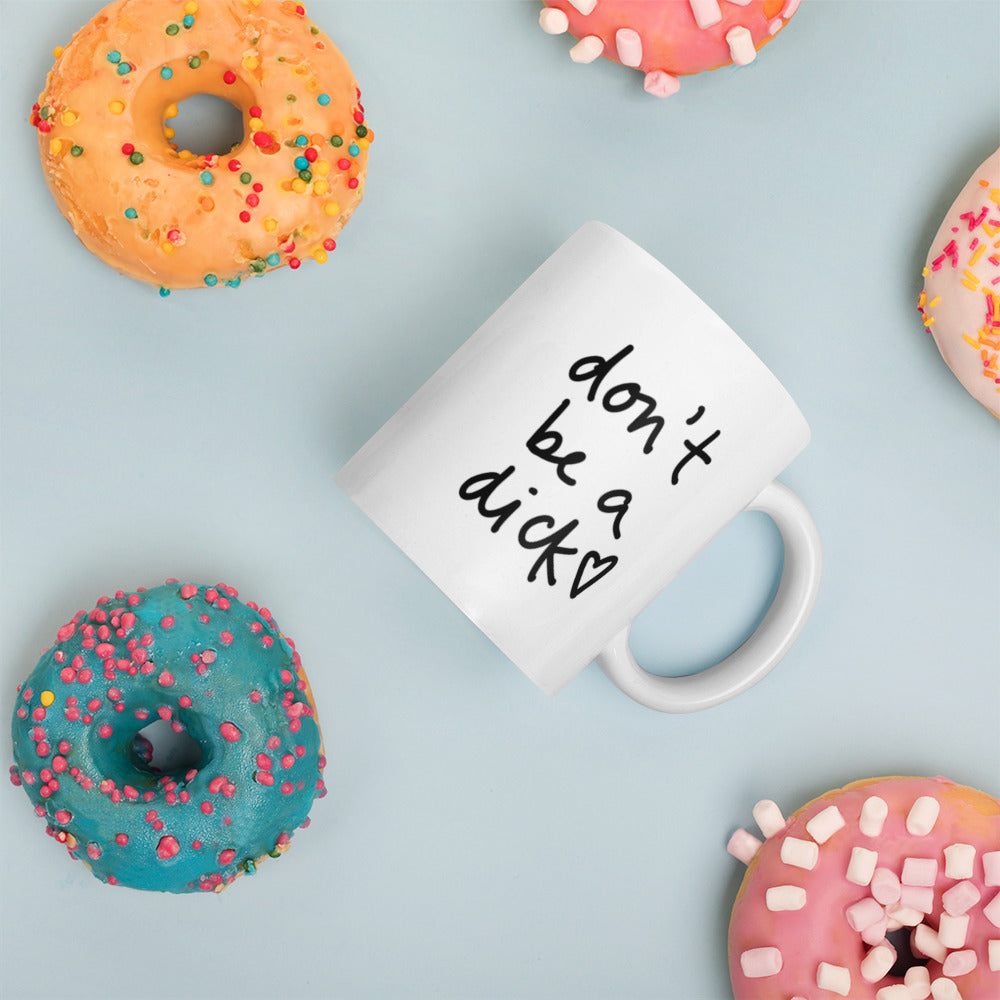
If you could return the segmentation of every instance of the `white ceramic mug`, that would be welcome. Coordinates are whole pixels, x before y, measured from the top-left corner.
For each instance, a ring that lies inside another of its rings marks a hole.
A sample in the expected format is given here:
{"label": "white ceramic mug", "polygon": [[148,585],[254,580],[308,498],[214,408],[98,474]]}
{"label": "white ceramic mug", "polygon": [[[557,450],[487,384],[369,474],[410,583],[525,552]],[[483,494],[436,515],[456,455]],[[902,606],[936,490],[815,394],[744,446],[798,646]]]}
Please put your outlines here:
{"label": "white ceramic mug", "polygon": [[[799,498],[775,479],[809,441],[807,421],[776,378],[726,324],[662,264],[609,226],[592,222],[584,226],[544,263],[343,468],[336,480],[363,510],[526,675],[548,694],[554,694],[595,658],[613,682],[639,703],[668,713],[701,710],[732,697],[760,680],[789,649],[812,609],[821,576],[821,547],[814,521]],[[775,599],[757,630],[736,652],[712,667],[684,677],[664,677],[643,671],[628,649],[629,630],[636,616],[724,526],[743,510],[763,510],[777,523],[784,545],[784,567]]]}

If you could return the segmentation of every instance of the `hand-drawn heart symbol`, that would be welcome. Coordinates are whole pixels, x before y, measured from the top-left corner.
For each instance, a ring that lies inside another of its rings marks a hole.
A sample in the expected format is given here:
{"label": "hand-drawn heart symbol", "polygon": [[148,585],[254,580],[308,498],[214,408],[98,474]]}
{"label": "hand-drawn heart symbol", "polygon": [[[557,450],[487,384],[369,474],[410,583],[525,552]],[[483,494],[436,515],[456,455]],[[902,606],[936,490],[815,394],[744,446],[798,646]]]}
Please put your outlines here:
{"label": "hand-drawn heart symbol", "polygon": [[[613,555],[602,558],[598,552],[592,550],[587,552],[581,560],[569,595],[571,599],[575,598],[589,587],[598,581],[614,568],[618,561],[618,557]],[[588,569],[589,564],[592,564],[594,572],[585,582],[583,578]]]}

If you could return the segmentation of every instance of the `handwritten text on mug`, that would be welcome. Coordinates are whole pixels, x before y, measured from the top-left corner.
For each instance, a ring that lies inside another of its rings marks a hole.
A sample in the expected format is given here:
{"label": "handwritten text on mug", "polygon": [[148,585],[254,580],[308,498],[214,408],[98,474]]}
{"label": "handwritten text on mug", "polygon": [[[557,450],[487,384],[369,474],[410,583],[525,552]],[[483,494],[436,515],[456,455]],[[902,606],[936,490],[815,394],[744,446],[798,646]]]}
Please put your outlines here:
{"label": "handwritten text on mug", "polygon": [[[600,395],[605,382],[615,367],[635,349],[629,344],[608,359],[598,355],[583,356],[569,367],[568,376],[573,383],[589,384],[585,399],[597,403],[609,414],[626,413],[631,418],[625,426],[626,433],[639,435],[643,454],[651,454],[667,421],[657,410],[657,399],[644,392],[637,382],[616,383]],[[580,550],[566,543],[580,523],[576,517],[557,527],[556,519],[544,513],[525,519],[516,532],[517,543],[526,550],[539,552],[526,577],[532,583],[544,569],[547,584],[557,586],[556,561],[572,560]],[[531,456],[553,465],[558,481],[569,487],[576,486],[575,468],[587,460],[586,451],[570,449],[556,425],[571,405],[571,398],[563,399],[524,443]],[[517,471],[512,463],[502,470],[481,472],[468,477],[459,488],[460,498],[476,502],[479,515],[492,522],[490,531],[497,534],[522,506],[520,497],[503,502],[496,495]],[[605,576],[618,564],[618,557],[590,549],[576,561],[576,571],[568,595],[572,600]],[[622,537],[622,523],[634,498],[629,490],[619,488],[606,491],[596,501],[597,510],[612,517],[610,531],[616,541]],[[717,428],[700,441],[683,440],[684,453],[674,465],[669,481],[676,487],[687,464],[696,457],[707,466],[712,460],[708,448],[722,433]],[[705,414],[705,406],[701,406],[684,422],[688,427],[698,423]],[[531,486],[527,492],[533,496],[539,491]]]}

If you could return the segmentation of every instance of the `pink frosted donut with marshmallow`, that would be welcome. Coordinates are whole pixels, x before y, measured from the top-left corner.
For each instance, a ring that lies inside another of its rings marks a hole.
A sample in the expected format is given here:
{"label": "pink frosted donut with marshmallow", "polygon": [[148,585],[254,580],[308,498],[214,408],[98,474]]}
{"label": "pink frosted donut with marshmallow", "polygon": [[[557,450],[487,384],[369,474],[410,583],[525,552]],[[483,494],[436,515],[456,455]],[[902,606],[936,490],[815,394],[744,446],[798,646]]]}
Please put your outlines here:
{"label": "pink frosted donut with marshmallow", "polygon": [[735,1000],[792,1000],[845,997],[855,1000],[979,1000],[1000,996],[1000,801],[988,794],[941,778],[892,777],[863,780],[827,793],[780,822],[776,804],[766,799],[754,811],[763,839],[741,829],[732,834],[728,850],[748,867],[733,908],[729,931],[729,965]]}
{"label": "pink frosted donut with marshmallow", "polygon": [[575,63],[590,63],[601,56],[644,72],[644,89],[653,96],[666,97],[680,89],[680,77],[733,64],[743,66],[753,61],[758,51],[785,26],[799,7],[799,0],[546,0],[538,22],[547,34],[569,33],[577,40],[568,53]]}

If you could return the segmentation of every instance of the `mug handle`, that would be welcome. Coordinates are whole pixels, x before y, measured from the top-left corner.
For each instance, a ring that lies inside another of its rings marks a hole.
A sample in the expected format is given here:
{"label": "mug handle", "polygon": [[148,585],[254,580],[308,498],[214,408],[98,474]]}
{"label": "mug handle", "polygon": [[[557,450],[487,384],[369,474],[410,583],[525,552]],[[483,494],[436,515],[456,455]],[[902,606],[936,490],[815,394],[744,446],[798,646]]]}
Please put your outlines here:
{"label": "mug handle", "polygon": [[773,481],[744,509],[767,513],[778,527],[784,547],[783,571],[775,598],[757,629],[737,650],[715,665],[690,675],[673,677],[651,674],[638,665],[629,647],[630,623],[597,656],[597,663],[612,682],[638,703],[661,712],[684,713],[707,709],[736,696],[760,681],[782,658],[802,629],[815,603],[821,577],[822,549],[819,533],[811,514],[799,497],[778,481]]}

